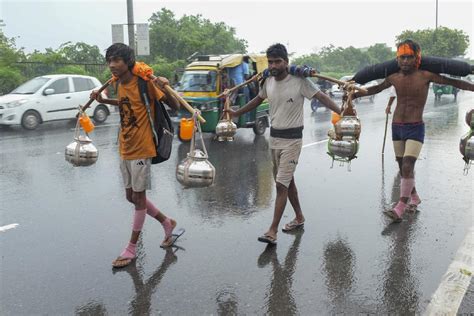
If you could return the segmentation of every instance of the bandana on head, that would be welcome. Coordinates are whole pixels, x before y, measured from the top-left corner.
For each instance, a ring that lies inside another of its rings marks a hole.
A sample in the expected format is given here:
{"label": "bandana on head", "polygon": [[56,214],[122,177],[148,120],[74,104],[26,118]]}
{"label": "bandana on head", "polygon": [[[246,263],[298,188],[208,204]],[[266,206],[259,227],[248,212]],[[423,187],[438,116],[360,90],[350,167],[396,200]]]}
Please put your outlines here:
{"label": "bandana on head", "polygon": [[421,50],[416,54],[409,44],[404,44],[397,48],[397,57],[399,57],[405,55],[411,55],[415,56],[416,62],[416,68],[420,68],[419,67],[421,63]]}

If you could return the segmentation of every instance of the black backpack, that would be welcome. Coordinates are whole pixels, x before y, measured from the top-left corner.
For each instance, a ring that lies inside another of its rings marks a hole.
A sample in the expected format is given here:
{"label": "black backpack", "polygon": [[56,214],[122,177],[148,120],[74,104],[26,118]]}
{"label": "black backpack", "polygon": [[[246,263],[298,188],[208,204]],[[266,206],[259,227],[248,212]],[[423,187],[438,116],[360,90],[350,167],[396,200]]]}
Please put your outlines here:
{"label": "black backpack", "polygon": [[151,163],[155,164],[163,162],[169,159],[171,152],[174,135],[174,129],[169,115],[162,102],[156,99],[153,101],[155,105],[155,111],[153,119],[151,114],[148,90],[146,81],[139,77],[138,80],[138,85],[141,98],[147,109],[148,116],[152,129],[157,156],[153,157]]}

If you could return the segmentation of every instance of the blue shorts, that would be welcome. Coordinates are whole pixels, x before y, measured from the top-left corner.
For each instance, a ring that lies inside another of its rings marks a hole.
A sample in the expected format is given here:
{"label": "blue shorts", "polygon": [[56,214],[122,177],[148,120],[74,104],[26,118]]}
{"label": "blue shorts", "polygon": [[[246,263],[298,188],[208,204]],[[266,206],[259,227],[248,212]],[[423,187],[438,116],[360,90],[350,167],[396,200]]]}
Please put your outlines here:
{"label": "blue shorts", "polygon": [[417,122],[413,123],[392,123],[392,141],[399,141],[414,140],[419,142],[424,143],[425,128],[424,122]]}

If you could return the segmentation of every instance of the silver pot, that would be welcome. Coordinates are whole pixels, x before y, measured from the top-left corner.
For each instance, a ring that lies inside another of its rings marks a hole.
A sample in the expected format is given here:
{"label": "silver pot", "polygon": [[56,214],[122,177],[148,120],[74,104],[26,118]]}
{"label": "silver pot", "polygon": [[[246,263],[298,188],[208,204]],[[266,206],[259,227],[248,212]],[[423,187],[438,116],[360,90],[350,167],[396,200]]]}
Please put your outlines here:
{"label": "silver pot", "polygon": [[460,151],[463,156],[468,160],[474,160],[474,136],[470,134],[472,133],[468,133],[462,137],[460,141]]}
{"label": "silver pot", "polygon": [[350,158],[354,157],[357,153],[359,147],[358,142],[355,138],[347,139],[348,138],[341,140],[329,139],[328,144],[328,151],[331,156],[336,156],[344,158]]}
{"label": "silver pot", "polygon": [[360,135],[361,131],[361,124],[359,118],[355,116],[343,116],[335,125],[335,131],[337,138],[338,139],[342,139],[344,137],[353,137],[356,139],[358,139]]}
{"label": "silver pot", "polygon": [[465,120],[467,125],[471,127],[470,128],[474,130],[474,118],[473,120],[474,109],[469,110],[471,111],[466,112]]}
{"label": "silver pot", "polygon": [[214,183],[215,175],[215,168],[208,160],[208,156],[202,136],[202,133],[199,121],[194,116],[194,122],[200,135],[202,147],[203,150],[197,149],[195,147],[197,130],[193,128],[193,133],[190,147],[190,151],[187,155],[187,158],[183,159],[177,166],[176,171],[176,178],[181,184],[187,187],[204,187],[212,185]]}
{"label": "silver pot", "polygon": [[183,185],[189,187],[204,187],[212,185],[214,181],[215,175],[215,169],[213,165],[207,160],[208,156],[204,152],[199,149],[195,149],[190,153],[188,153],[187,158],[183,159],[177,167],[176,172],[176,176],[178,181]]}
{"label": "silver pot", "polygon": [[80,135],[75,137],[74,141],[67,145],[65,149],[65,160],[69,162],[75,166],[89,166],[93,164],[97,161],[98,157],[98,150],[92,143],[92,141],[89,137]]}
{"label": "silver pot", "polygon": [[236,124],[230,120],[227,120],[223,119],[225,120],[220,120],[216,126],[215,130],[218,137],[218,141],[233,141],[233,136],[236,134],[237,128]]}

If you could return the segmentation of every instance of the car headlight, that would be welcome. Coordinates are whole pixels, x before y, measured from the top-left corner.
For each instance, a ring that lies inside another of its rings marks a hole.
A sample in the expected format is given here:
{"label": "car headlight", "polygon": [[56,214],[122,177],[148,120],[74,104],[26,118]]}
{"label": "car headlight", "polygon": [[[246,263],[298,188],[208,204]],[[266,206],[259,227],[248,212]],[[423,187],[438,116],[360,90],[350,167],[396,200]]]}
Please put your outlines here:
{"label": "car headlight", "polygon": [[5,103],[6,108],[12,108],[20,106],[28,101],[27,99],[19,99],[21,100],[16,100],[11,102]]}

